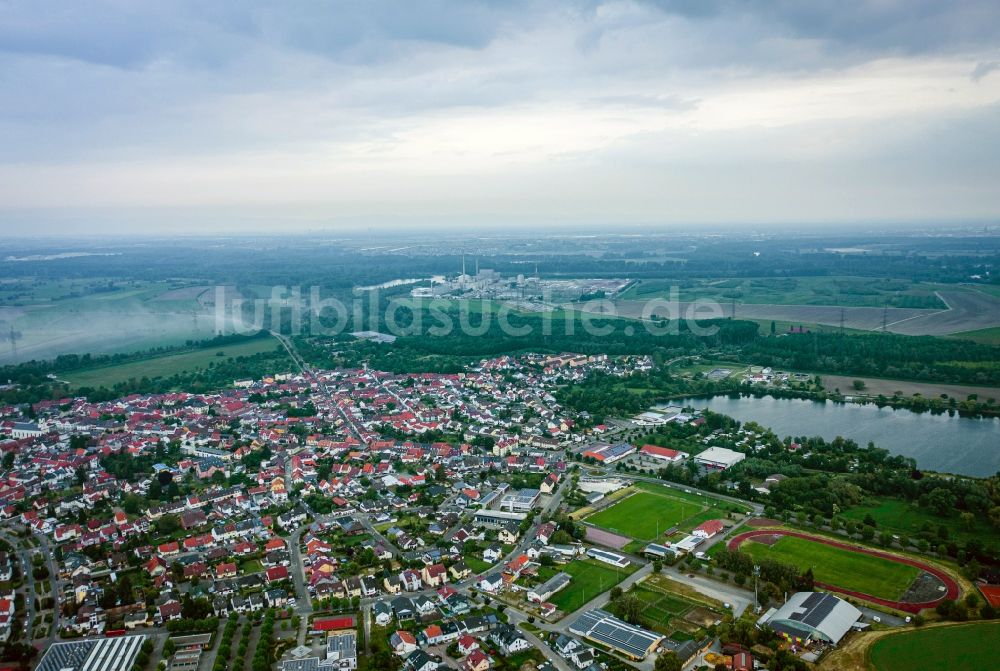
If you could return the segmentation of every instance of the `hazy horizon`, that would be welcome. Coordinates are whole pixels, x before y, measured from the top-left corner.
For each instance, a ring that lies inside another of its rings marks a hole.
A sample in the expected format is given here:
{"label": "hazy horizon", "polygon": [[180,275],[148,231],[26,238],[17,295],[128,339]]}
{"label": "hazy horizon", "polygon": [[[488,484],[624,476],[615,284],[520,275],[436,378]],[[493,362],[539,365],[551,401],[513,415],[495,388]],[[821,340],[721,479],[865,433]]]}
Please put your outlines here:
{"label": "hazy horizon", "polygon": [[1000,221],[1000,4],[978,0],[949,3],[852,1],[824,7],[794,2],[679,1],[498,3],[441,0],[423,3],[330,3],[277,6],[256,2],[178,3],[160,7],[58,2],[0,6],[0,236],[322,233],[426,228],[457,231],[686,226],[903,225],[983,226]]}

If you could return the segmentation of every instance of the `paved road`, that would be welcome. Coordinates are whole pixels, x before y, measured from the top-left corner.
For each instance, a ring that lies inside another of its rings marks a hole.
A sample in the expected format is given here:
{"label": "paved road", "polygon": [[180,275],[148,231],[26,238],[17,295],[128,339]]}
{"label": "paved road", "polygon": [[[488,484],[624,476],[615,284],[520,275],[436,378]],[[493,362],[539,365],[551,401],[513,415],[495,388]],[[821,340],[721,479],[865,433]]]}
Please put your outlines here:
{"label": "paved road", "polygon": [[[543,640],[533,633],[519,626],[519,630],[525,638],[543,653],[547,659],[551,661],[560,671],[576,671],[566,661],[547,645]],[[509,624],[516,625],[527,622],[527,615],[511,606],[504,610],[508,617]]]}
{"label": "paved road", "polygon": [[[28,543],[27,539],[9,533],[5,530],[0,532],[0,536],[12,546],[11,561],[18,563],[23,577],[22,586],[15,590],[24,596],[25,610],[24,629],[16,634],[30,644],[33,640],[33,634],[39,619],[34,606],[36,598],[40,600],[41,596],[36,592],[32,556],[36,552],[30,547],[21,547],[21,542]],[[54,624],[51,628],[48,635],[43,641],[43,646],[55,640],[58,622],[58,594],[55,590],[56,575],[54,572],[51,554],[47,550],[47,544],[43,544],[40,554],[47,556],[50,575],[52,593],[55,604]]]}
{"label": "paved road", "polygon": [[325,382],[321,380],[298,353],[291,340],[287,337],[275,331],[270,332],[283,346],[289,355],[307,378],[326,396],[342,420],[345,428],[352,438],[360,441],[362,436],[361,432],[347,412],[343,408],[341,404],[327,386]]}

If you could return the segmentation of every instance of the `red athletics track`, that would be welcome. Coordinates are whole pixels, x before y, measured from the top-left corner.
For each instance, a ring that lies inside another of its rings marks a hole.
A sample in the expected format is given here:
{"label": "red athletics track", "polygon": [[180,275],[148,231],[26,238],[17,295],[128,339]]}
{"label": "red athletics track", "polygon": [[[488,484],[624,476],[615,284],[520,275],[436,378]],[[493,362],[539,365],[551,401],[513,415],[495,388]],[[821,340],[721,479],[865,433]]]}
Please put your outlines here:
{"label": "red athletics track", "polygon": [[940,579],[946,587],[946,595],[932,601],[919,603],[909,603],[878,598],[864,593],[848,590],[832,585],[816,582],[817,587],[855,597],[869,602],[886,606],[898,610],[913,613],[932,607],[945,598],[954,600],[958,598],[960,592],[958,584],[944,571],[928,564],[915,560],[828,539],[798,532],[782,530],[766,530],[762,529],[739,534],[727,543],[728,550],[735,551],[744,541],[763,536],[789,536],[829,545],[835,547],[872,556],[915,567]]}

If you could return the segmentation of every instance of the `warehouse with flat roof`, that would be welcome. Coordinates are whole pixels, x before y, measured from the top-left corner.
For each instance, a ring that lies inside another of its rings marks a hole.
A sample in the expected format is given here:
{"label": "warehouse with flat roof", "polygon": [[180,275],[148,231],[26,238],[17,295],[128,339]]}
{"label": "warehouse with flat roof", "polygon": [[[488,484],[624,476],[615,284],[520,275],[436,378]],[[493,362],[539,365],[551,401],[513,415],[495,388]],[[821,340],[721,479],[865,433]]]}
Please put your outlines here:
{"label": "warehouse with flat roof", "polygon": [[658,647],[664,636],[627,623],[600,609],[583,612],[569,627],[569,632],[605,646],[635,660],[642,660]]}
{"label": "warehouse with flat roof", "polygon": [[723,470],[729,468],[745,459],[745,454],[721,447],[709,447],[709,448],[695,456],[695,462],[708,468]]}
{"label": "warehouse with flat roof", "polygon": [[129,671],[147,637],[141,634],[110,638],[67,642],[57,642],[50,646],[35,671]]}

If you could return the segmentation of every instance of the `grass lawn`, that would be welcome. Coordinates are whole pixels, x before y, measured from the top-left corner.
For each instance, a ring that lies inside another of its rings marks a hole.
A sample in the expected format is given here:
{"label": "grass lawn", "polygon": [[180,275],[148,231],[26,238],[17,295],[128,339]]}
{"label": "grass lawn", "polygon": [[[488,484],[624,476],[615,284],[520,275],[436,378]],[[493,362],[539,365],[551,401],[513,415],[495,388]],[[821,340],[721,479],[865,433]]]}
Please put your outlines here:
{"label": "grass lawn", "polygon": [[131,379],[169,377],[180,372],[207,368],[210,363],[223,361],[233,357],[248,356],[264,352],[271,352],[280,347],[279,343],[271,337],[261,337],[242,343],[201,348],[185,352],[155,356],[145,359],[118,364],[79,370],[67,373],[62,377],[74,388],[86,386],[90,387],[111,386],[116,383]]}
{"label": "grass lawn", "polygon": [[767,558],[795,565],[801,570],[812,568],[816,581],[886,599],[898,599],[920,573],[918,568],[795,537],[784,537],[771,546],[751,541],[741,545],[740,550],[758,559]]}
{"label": "grass lawn", "polygon": [[678,527],[683,531],[689,531],[707,520],[725,518],[730,508],[737,507],[717,499],[686,493],[681,490],[648,483],[637,483],[635,493],[607,508],[586,518],[588,523],[643,541],[652,541],[672,527]]}
{"label": "grass lawn", "polygon": [[911,631],[885,637],[875,642],[869,652],[870,663],[878,671],[914,671],[946,669],[981,669],[996,668],[996,646],[987,642],[1000,640],[1000,621],[992,621]]}
{"label": "grass lawn", "polygon": [[478,557],[470,556],[466,556],[463,560],[474,573],[478,575],[489,571],[494,565],[489,563]]}
{"label": "grass lawn", "polygon": [[957,517],[943,518],[908,502],[895,499],[880,499],[865,505],[856,506],[842,513],[845,518],[862,522],[869,513],[877,523],[879,530],[885,529],[900,535],[908,535],[912,538],[917,539],[924,525],[928,523],[935,532],[942,523],[947,527],[952,538],[964,543],[969,537],[984,540],[998,538],[998,532],[982,518],[975,519],[971,529],[966,529]]}
{"label": "grass lawn", "polygon": [[[553,575],[559,571],[563,571],[573,576],[569,586],[554,595],[550,601],[562,611],[567,613],[572,612],[600,594],[616,585],[638,568],[631,564],[627,569],[617,570],[613,567],[589,560],[576,560],[552,570]],[[545,579],[550,576],[545,575]]]}
{"label": "grass lawn", "polygon": [[256,573],[264,571],[264,568],[260,560],[254,559],[243,562],[240,566],[241,571],[246,574],[252,573]]}
{"label": "grass lawn", "polygon": [[639,492],[604,510],[589,517],[586,521],[597,526],[642,540],[652,541],[666,530],[703,511],[704,507],[695,503],[687,502],[643,492]]}

